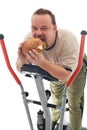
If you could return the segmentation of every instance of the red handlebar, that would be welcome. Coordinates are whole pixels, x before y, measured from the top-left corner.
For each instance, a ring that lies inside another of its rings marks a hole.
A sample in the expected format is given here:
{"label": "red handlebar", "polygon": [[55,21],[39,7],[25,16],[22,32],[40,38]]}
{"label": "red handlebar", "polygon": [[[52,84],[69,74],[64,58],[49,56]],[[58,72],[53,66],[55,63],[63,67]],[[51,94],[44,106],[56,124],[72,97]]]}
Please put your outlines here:
{"label": "red handlebar", "polygon": [[3,41],[4,37],[1,33],[0,38],[0,42],[3,52],[6,63],[9,70],[16,81],[20,86],[21,82],[15,73],[10,64],[7,52],[4,41],[4,39]]}
{"label": "red handlebar", "polygon": [[87,36],[87,32],[86,31],[82,31],[81,33],[81,37],[80,48],[79,55],[78,64],[77,68],[67,83],[67,86],[71,86],[72,82],[74,81],[81,69],[83,61],[84,52],[85,38],[86,34]]}

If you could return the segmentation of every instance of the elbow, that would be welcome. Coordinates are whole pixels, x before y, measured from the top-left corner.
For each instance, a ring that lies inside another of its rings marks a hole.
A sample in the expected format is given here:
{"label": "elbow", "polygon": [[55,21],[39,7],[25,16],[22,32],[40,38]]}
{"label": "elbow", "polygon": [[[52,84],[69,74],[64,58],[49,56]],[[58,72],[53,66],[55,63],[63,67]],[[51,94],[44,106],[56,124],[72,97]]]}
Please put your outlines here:
{"label": "elbow", "polygon": [[71,76],[71,72],[67,71],[59,76],[59,80],[60,80],[64,82],[70,81],[69,80]]}
{"label": "elbow", "polygon": [[70,77],[71,76],[66,76],[62,78],[61,77],[61,81],[65,82],[69,82],[68,81]]}
{"label": "elbow", "polygon": [[21,70],[22,64],[20,64],[17,60],[16,65],[16,69],[19,71],[17,72],[21,72]]}

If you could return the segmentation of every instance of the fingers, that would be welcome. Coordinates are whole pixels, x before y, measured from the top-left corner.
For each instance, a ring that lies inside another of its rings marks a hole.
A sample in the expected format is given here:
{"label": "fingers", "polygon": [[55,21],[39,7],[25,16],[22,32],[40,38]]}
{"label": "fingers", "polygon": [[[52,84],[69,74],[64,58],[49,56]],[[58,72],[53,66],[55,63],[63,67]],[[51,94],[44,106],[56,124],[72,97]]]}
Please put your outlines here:
{"label": "fingers", "polygon": [[20,43],[19,46],[20,49],[23,45],[23,43]]}
{"label": "fingers", "polygon": [[23,53],[22,52],[22,47],[24,43],[20,43],[18,49],[18,51],[17,52],[19,57],[24,58],[25,57]]}
{"label": "fingers", "polygon": [[29,51],[29,55],[34,59],[40,58],[39,57],[40,55],[39,54],[34,48],[32,51]]}
{"label": "fingers", "polygon": [[28,61],[29,60],[31,63],[38,64],[41,58],[41,54],[39,54],[34,48],[31,52],[30,50],[29,52],[26,56]]}
{"label": "fingers", "polygon": [[23,43],[20,43],[18,48],[18,52],[21,52],[22,50]]}

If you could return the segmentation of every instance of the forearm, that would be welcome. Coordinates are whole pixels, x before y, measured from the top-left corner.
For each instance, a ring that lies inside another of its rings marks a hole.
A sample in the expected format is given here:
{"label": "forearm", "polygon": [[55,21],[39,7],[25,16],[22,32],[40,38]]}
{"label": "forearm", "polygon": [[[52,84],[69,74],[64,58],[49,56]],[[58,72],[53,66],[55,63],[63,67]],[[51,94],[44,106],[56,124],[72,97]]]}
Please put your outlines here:
{"label": "forearm", "polygon": [[38,65],[45,70],[53,76],[58,79],[64,81],[64,82],[69,80],[71,73],[72,72],[68,71],[64,68],[58,65],[56,65],[46,60],[40,64]]}
{"label": "forearm", "polygon": [[18,58],[16,62],[16,67],[19,72],[21,72],[21,67],[25,64],[29,64],[27,60],[19,58]]}

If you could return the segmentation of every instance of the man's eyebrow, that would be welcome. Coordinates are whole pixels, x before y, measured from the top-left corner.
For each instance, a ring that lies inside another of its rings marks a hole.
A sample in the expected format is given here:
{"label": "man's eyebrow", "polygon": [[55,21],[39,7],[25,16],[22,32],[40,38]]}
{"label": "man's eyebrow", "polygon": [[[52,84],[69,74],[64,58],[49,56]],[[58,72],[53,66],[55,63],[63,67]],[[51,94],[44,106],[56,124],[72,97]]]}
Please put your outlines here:
{"label": "man's eyebrow", "polygon": [[[49,28],[48,27],[47,25],[43,25],[39,28],[45,27]],[[34,25],[33,25],[30,27],[38,27]]]}
{"label": "man's eyebrow", "polygon": [[32,30],[34,28],[38,28],[35,26],[31,26]]}
{"label": "man's eyebrow", "polygon": [[43,25],[40,27],[47,27],[48,29],[48,26],[47,25]]}

